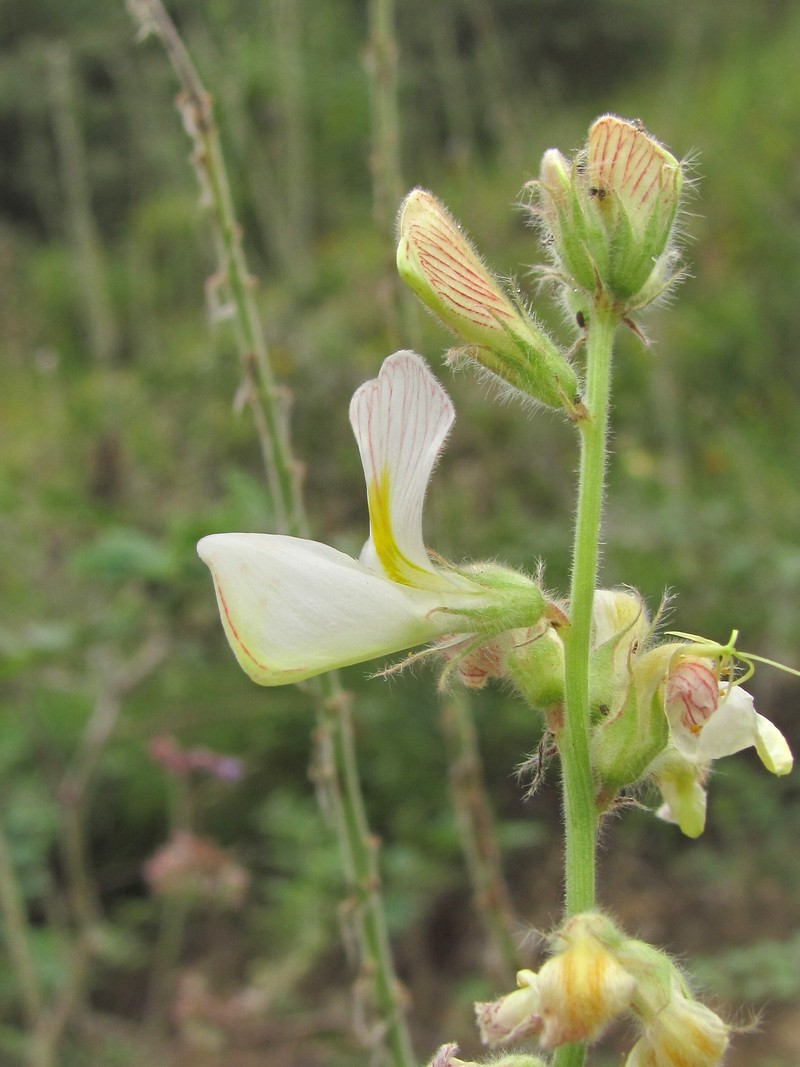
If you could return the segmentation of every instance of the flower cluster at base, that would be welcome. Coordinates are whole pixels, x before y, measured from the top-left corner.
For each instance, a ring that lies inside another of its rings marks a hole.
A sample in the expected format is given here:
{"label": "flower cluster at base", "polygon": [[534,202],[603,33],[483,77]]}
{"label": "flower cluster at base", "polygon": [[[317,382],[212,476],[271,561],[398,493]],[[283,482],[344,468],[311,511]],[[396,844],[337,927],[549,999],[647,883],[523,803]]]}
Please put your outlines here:
{"label": "flower cluster at base", "polygon": [[[625,590],[598,590],[594,597],[592,642],[590,659],[591,758],[599,810],[608,809],[621,790],[651,780],[658,785],[664,801],[658,816],[678,824],[687,836],[696,837],[704,830],[706,809],[705,784],[713,761],[753,746],[767,769],[778,776],[789,773],[794,757],[780,731],[754,708],[753,700],[734,677],[734,658],[749,659],[732,646],[692,639],[657,643],[642,599],[635,591]],[[560,633],[552,627],[525,640],[517,639],[505,663],[510,676],[528,702],[542,711],[557,744],[562,723],[564,696],[564,649]]]}
{"label": "flower cluster at base", "polygon": [[642,1033],[629,1055],[625,1067],[717,1067],[728,1045],[729,1027],[713,1012],[693,998],[683,975],[666,955],[640,941],[626,937],[608,917],[593,911],[571,918],[550,942],[553,953],[537,973],[527,970],[518,973],[518,989],[493,1002],[476,1004],[476,1017],[483,1043],[498,1048],[535,1035],[543,1048],[550,1049],[567,1043],[596,1041],[613,1021],[625,1015],[633,1017]]}
{"label": "flower cluster at base", "polygon": [[458,1046],[454,1044],[445,1044],[440,1047],[428,1065],[428,1067],[546,1067],[545,1062],[536,1057],[522,1053],[514,1053],[494,1058],[483,1066],[473,1061],[464,1061],[458,1057]]}
{"label": "flower cluster at base", "polygon": [[471,674],[476,685],[488,676],[490,663],[501,660],[500,653],[481,656],[481,650],[517,627],[548,626],[547,618],[564,619],[560,610],[548,601],[537,581],[493,563],[457,567],[430,556],[423,541],[422,514],[427,485],[455,416],[451,401],[422,358],[411,352],[399,352],[385,360],[377,379],[362,384],[353,397],[349,411],[366,478],[370,534],[358,560],[316,541],[280,535],[241,533],[214,534],[201,539],[197,551],[212,571],[223,628],[242,669],[257,683],[272,686],[301,681],[334,669],[436,641],[448,662],[446,670]]}

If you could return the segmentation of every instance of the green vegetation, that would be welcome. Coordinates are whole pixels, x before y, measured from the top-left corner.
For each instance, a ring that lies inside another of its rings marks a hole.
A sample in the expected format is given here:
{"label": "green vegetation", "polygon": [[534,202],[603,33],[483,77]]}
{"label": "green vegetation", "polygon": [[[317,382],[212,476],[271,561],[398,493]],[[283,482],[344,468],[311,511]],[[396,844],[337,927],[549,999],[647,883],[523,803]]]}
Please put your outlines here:
{"label": "green vegetation", "polygon": [[[357,1067],[368,1055],[349,1032],[353,1008],[341,929],[349,924],[334,842],[316,808],[309,773],[313,716],[303,691],[256,689],[236,667],[222,634],[208,576],[193,547],[206,532],[271,529],[275,523],[250,422],[241,411],[240,369],[229,317],[214,288],[215,253],[173,99],[177,85],[157,44],[138,44],[124,4],[31,2],[0,9],[0,504],[2,616],[0,623],[0,862],[29,921],[27,970],[7,918],[0,947],[0,1063],[77,1065],[181,1064]],[[606,109],[641,118],[677,152],[696,153],[699,184],[688,254],[692,273],[667,321],[650,314],[651,348],[623,337],[617,368],[604,586],[626,575],[655,606],[670,581],[673,624],[724,641],[735,623],[744,649],[800,666],[799,250],[797,154],[800,12],[789,2],[539,4],[407,0],[397,15],[403,184],[431,187],[465,223],[493,265],[526,283],[537,244],[512,206],[547,146],[579,144],[591,119]],[[351,393],[395,347],[417,347],[436,368],[450,340],[395,289],[392,234],[373,216],[365,10],[353,1],[176,2],[170,6],[214,100],[275,373],[294,395],[292,422],[315,535],[356,555],[367,532],[363,481],[346,416]],[[746,753],[718,772],[705,837],[693,845],[643,811],[605,832],[616,839],[601,892],[626,926],[692,959],[711,994],[764,1011],[760,1032],[740,1035],[730,1067],[791,1067],[797,1061],[800,793],[794,776],[764,785]],[[424,667],[398,685],[350,668],[359,758],[372,826],[382,839],[381,864],[389,919],[421,1059],[451,1034],[476,1053],[467,1000],[497,993],[482,967],[484,948],[449,798],[439,703]],[[442,371],[459,417],[428,508],[429,542],[448,559],[497,557],[530,569],[546,555],[551,585],[566,588],[573,487],[562,480],[578,461],[561,419],[490,403],[471,377]],[[479,741],[517,913],[546,930],[557,918],[560,889],[557,797],[547,788],[524,803],[514,764],[540,740],[524,709],[498,690],[474,701]],[[143,866],[171,835],[191,827],[250,875],[243,899],[218,880],[179,896],[151,894]],[[242,759],[240,779],[166,767],[152,752],[163,736]],[[752,688],[799,752],[796,683],[762,668]],[[45,1004],[49,1028],[32,1054],[24,1035]],[[551,323],[566,341],[573,324]]]}

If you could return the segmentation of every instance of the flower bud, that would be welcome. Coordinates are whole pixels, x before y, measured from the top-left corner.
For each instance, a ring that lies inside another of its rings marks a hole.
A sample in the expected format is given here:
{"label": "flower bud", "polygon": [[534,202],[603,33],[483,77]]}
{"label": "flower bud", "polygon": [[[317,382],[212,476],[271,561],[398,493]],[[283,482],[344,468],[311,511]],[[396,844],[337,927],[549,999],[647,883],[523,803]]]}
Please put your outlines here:
{"label": "flower bud", "polygon": [[670,653],[664,659],[660,670],[650,669],[657,650],[644,651],[651,627],[642,599],[634,590],[597,590],[593,610],[593,646],[590,663],[590,701],[595,721],[592,732],[592,759],[594,771],[602,787],[601,794],[613,796],[623,787],[637,781],[668,743],[669,734],[663,708],[662,684]]}
{"label": "flower bud", "polygon": [[542,1024],[540,1043],[547,1048],[578,1041],[595,1040],[611,1021],[628,1009],[636,988],[636,980],[620,963],[613,949],[624,944],[625,939],[607,918],[594,912],[573,917],[563,928],[556,941],[559,951],[544,963],[538,975],[539,1008]]}
{"label": "flower bud", "polygon": [[539,180],[534,185],[539,197],[539,214],[548,234],[559,271],[579,288],[594,296],[599,287],[609,301],[625,314],[646,305],[662,293],[676,277],[671,241],[684,178],[680,163],[637,122],[629,122],[612,115],[604,115],[591,126],[586,149],[569,164],[556,150],[548,150],[543,157]]}
{"label": "flower bud", "polygon": [[658,680],[648,685],[641,685],[634,669],[624,704],[615,712],[610,712],[593,728],[591,742],[592,765],[598,780],[603,786],[602,793],[614,795],[621,789],[638,781],[669,743],[669,731],[663,708],[663,694]]}
{"label": "flower bud", "polygon": [[593,599],[590,674],[590,704],[594,713],[602,716],[613,715],[623,706],[628,696],[631,665],[634,657],[641,652],[650,632],[650,624],[643,600],[637,590],[596,590]]}
{"label": "flower bud", "polygon": [[425,190],[415,189],[406,198],[399,212],[397,262],[400,276],[425,305],[468,346],[465,354],[514,388],[548,406],[562,408],[574,419],[585,418],[577,376],[565,357],[530,313],[508,294],[486,267],[469,241],[441,202]]}
{"label": "flower bud", "polygon": [[542,1025],[542,1020],[539,1014],[538,980],[536,974],[529,970],[522,970],[517,973],[518,989],[492,1002],[475,1003],[476,1021],[484,1044],[494,1047],[512,1042],[538,1033]]}
{"label": "flower bud", "polygon": [[564,702],[564,647],[562,639],[554,626],[549,625],[544,628],[538,627],[515,631],[513,644],[508,653],[507,660],[508,674],[530,707],[545,711]]}
{"label": "flower bud", "polygon": [[621,589],[607,590],[599,589],[594,592],[592,615],[592,643],[594,647],[599,647],[623,635],[628,637],[627,649],[634,644],[641,645],[647,638],[650,628],[650,623],[644,602],[640,594],[635,589]]}

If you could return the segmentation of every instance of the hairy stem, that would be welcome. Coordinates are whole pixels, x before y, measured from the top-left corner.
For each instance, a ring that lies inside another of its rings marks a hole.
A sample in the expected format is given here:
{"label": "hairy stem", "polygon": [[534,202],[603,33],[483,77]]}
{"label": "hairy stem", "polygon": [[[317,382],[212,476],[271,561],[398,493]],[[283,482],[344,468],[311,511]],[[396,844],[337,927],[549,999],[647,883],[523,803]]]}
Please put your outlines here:
{"label": "hairy stem", "polygon": [[[244,373],[244,395],[253,416],[275,508],[277,521],[282,531],[298,537],[307,533],[309,525],[303,502],[299,475],[300,467],[293,455],[286,415],[287,392],[276,387],[235,212],[211,100],[176,29],[159,0],[128,0],[129,6],[143,32],[154,32],[163,44],[183,88],[178,102],[186,127],[195,144],[194,161],[200,183],[210,203],[217,236],[220,268],[214,283],[222,288],[231,310]],[[349,698],[333,673],[308,686],[318,717],[318,778],[325,780],[322,794],[338,838],[344,871],[352,901],[363,985],[368,989],[374,1023],[367,1028],[373,1044],[382,1045],[393,1067],[411,1067],[415,1062],[390,948],[378,875],[377,840],[368,829],[355,757]]]}
{"label": "hairy stem", "polygon": [[[565,867],[565,904],[566,918],[595,907],[595,853],[597,818],[590,756],[589,659],[593,600],[597,578],[606,455],[613,337],[618,318],[598,302],[587,328],[586,403],[590,417],[581,423],[581,454],[577,513],[574,538],[570,603],[570,625],[565,637],[565,709],[563,730],[559,733],[558,742],[561,763],[566,850]],[[556,1053],[555,1067],[579,1067],[584,1061],[584,1046],[574,1044],[562,1046]]]}

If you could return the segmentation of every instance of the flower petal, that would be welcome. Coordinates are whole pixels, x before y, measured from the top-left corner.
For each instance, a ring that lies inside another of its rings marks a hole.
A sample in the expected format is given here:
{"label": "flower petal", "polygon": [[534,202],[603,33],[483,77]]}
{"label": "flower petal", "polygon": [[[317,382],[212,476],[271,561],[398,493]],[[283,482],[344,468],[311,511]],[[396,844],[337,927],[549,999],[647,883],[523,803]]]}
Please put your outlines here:
{"label": "flower petal", "polygon": [[656,812],[657,816],[665,821],[676,823],[684,834],[692,839],[700,836],[704,830],[706,817],[707,795],[703,783],[706,773],[705,768],[693,765],[673,753],[662,759],[660,767],[654,773],[665,804]]}
{"label": "flower petal", "polygon": [[361,555],[362,563],[384,573],[390,579],[403,585],[432,590],[474,590],[473,583],[454,574],[450,575],[436,569],[430,562],[422,537],[422,510],[428,482],[455,415],[451,401],[422,358],[410,351],[401,351],[386,359],[377,378],[365,383],[355,392],[350,407],[350,419],[360,452],[366,478],[370,519],[370,537]]}
{"label": "flower petal", "polygon": [[706,761],[733,754],[754,745],[760,757],[769,770],[778,775],[789,773],[792,766],[792,755],[782,734],[772,723],[755,711],[752,696],[739,686],[734,686],[728,692],[715,713],[704,726],[698,738],[697,758]]}
{"label": "flower petal", "polygon": [[781,776],[789,773],[793,766],[793,756],[785,738],[778,728],[769,720],[757,713],[756,718],[756,732],[755,747],[762,762],[774,775]]}
{"label": "flower petal", "polygon": [[539,1012],[538,976],[528,969],[517,972],[517,989],[510,993],[492,1002],[480,1002],[475,1004],[476,1021],[484,1044],[495,1047],[523,1039],[538,1033],[543,1025]]}
{"label": "flower petal", "polygon": [[709,753],[707,732],[710,722],[717,716],[722,715],[720,687],[717,676],[713,669],[711,660],[694,657],[685,657],[680,659],[668,676],[665,689],[665,712],[669,723],[672,740],[680,754],[689,761],[703,763],[729,752]]}
{"label": "flower petal", "polygon": [[664,226],[668,226],[674,217],[678,197],[682,184],[682,173],[678,161],[661,145],[637,124],[623,120],[613,115],[607,115],[596,120],[589,131],[588,154],[589,183],[596,196],[602,197],[610,191],[616,194],[633,224],[643,231],[655,211],[663,217]]}
{"label": "flower petal", "polygon": [[446,606],[447,597],[393,583],[337,550],[316,542],[278,535],[231,533],[206,536],[199,542],[198,553],[212,571],[223,625],[230,644],[242,668],[257,684],[278,685],[300,681],[336,668],[368,660],[426,642],[457,628],[453,613],[437,610]]}

